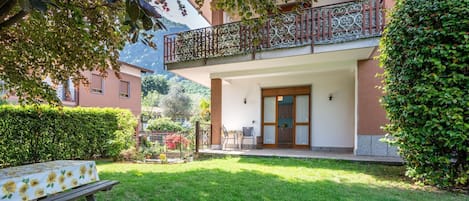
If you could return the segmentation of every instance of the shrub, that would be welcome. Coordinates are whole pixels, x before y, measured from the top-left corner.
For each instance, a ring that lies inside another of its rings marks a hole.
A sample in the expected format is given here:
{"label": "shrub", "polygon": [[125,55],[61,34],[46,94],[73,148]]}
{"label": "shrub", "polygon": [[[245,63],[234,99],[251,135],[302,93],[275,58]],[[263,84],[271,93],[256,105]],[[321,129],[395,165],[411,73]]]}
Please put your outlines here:
{"label": "shrub", "polygon": [[46,106],[24,106],[26,107],[6,105],[0,107],[0,164],[5,165],[19,165],[27,163],[63,159],[87,159],[97,155],[104,157],[118,157],[121,151],[129,148],[134,145],[133,135],[135,131],[134,129],[137,124],[135,117],[128,110],[105,108],[53,108]]}
{"label": "shrub", "polygon": [[183,127],[178,123],[173,121],[169,118],[160,118],[152,120],[149,121],[147,129],[153,131],[169,131],[178,132],[183,130]]}
{"label": "shrub", "polygon": [[8,101],[4,99],[2,98],[4,97],[0,97],[0,106],[3,105],[9,104],[8,103]]}
{"label": "shrub", "polygon": [[398,146],[400,154],[405,160],[407,167],[407,175],[418,181],[442,187],[468,186],[469,162],[469,97],[468,93],[469,85],[469,8],[468,1],[454,0],[437,1],[415,0],[397,1],[382,39],[380,62],[384,70],[384,89],[385,95],[382,100],[390,121],[386,128],[392,137],[391,143]]}
{"label": "shrub", "polygon": [[167,148],[170,149],[178,149],[180,148],[187,149],[190,143],[190,141],[185,137],[178,134],[174,134],[170,135],[167,135],[165,139]]}
{"label": "shrub", "polygon": [[136,160],[138,152],[137,151],[135,147],[131,147],[131,148],[124,150],[122,150],[120,154],[118,159],[120,160],[118,161],[129,161]]}

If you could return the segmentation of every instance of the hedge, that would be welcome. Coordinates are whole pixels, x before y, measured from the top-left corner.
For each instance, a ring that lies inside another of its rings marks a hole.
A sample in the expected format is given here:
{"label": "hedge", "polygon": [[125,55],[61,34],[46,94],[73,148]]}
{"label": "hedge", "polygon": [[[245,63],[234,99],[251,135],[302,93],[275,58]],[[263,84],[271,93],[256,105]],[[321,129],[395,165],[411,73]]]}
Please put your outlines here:
{"label": "hedge", "polygon": [[176,132],[183,131],[184,129],[180,124],[180,123],[172,121],[171,119],[166,117],[161,117],[163,118],[154,119],[149,121],[148,124],[147,130],[154,131],[171,131]]}
{"label": "hedge", "polygon": [[398,0],[390,16],[390,21],[386,28],[381,44],[381,51],[380,62],[384,69],[384,93],[383,103],[391,123],[386,128],[392,137],[391,143],[398,146],[400,155],[404,158],[407,168],[407,175],[417,181],[445,188],[467,188],[469,184],[469,55],[469,0],[439,0],[434,1],[422,0]]}
{"label": "hedge", "polygon": [[17,106],[5,105],[0,107],[0,166],[13,166],[30,163],[53,160],[70,159],[88,159],[98,155],[102,157],[117,157],[121,151],[134,145],[134,141],[132,137],[135,131],[137,121],[130,111],[121,109],[105,108],[54,108],[47,106]]}

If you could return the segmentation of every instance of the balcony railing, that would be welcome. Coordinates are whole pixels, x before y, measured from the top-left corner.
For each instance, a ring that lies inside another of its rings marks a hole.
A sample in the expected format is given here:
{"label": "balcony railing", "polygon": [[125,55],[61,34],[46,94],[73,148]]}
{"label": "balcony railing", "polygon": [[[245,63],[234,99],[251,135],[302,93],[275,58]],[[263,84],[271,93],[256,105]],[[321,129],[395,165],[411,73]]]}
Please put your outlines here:
{"label": "balcony railing", "polygon": [[362,1],[354,1],[319,7],[309,8],[300,13],[292,12],[283,14],[269,18],[265,24],[255,32],[252,26],[238,22],[165,35],[164,40],[164,59],[165,63],[173,63],[220,57],[246,54],[250,53],[254,55],[255,52],[282,48],[298,47],[308,45],[314,46],[316,44],[329,44],[338,43],[373,37],[380,36],[384,27],[384,9],[383,0],[366,0]]}

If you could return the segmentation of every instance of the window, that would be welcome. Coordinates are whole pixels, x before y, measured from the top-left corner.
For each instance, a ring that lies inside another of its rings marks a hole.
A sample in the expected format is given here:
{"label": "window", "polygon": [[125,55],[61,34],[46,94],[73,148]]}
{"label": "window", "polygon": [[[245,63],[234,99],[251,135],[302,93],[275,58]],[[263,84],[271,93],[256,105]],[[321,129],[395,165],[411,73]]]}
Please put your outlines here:
{"label": "window", "polygon": [[130,93],[130,83],[127,81],[120,81],[120,85],[119,92],[120,97],[127,97],[125,98],[129,97]]}
{"label": "window", "polygon": [[96,93],[103,93],[103,77],[97,74],[92,74],[91,83],[91,92]]}
{"label": "window", "polygon": [[71,90],[70,83],[68,79],[67,81],[65,81],[62,85],[62,100],[67,101],[73,101]]}

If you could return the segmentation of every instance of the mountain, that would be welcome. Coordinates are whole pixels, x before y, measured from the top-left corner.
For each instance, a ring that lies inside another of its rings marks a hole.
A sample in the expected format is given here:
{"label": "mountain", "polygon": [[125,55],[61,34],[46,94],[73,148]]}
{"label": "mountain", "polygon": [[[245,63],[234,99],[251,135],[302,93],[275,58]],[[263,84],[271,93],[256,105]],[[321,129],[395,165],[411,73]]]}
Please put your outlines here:
{"label": "mountain", "polygon": [[140,41],[134,44],[127,43],[124,48],[120,53],[120,57],[119,60],[155,71],[155,74],[159,74],[166,75],[168,80],[172,78],[184,88],[186,93],[198,95],[198,96],[208,98],[210,95],[210,89],[201,85],[177,76],[174,74],[165,70],[164,65],[163,57],[164,51],[164,35],[189,30],[189,27],[183,24],[177,23],[169,20],[163,17],[162,22],[166,26],[167,30],[152,31],[147,31],[147,33],[154,34],[153,42],[157,44],[157,50],[153,49],[145,45]]}
{"label": "mountain", "polygon": [[142,67],[153,70],[158,74],[165,74],[171,77],[175,75],[164,70],[163,54],[164,48],[164,35],[189,30],[189,27],[183,24],[173,22],[165,18],[162,18],[162,23],[166,26],[167,30],[151,31],[147,31],[147,33],[156,35],[155,36],[152,41],[157,44],[157,50],[153,49],[145,45],[140,41],[134,44],[127,43],[124,48],[120,53],[120,57],[119,60]]}

